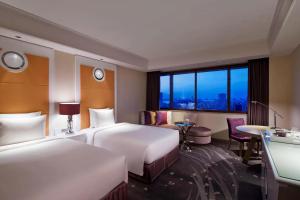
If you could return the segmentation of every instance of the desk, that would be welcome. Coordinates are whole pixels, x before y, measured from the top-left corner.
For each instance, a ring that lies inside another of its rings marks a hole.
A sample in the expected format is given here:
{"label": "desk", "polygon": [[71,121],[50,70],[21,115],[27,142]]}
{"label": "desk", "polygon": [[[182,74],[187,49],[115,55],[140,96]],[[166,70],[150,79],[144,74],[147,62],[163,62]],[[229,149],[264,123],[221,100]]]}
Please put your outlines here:
{"label": "desk", "polygon": [[248,145],[247,151],[246,152],[243,158],[243,162],[246,164],[247,164],[249,160],[255,145],[256,141],[261,138],[263,132],[270,129],[271,128],[266,126],[250,125],[243,125],[241,126],[237,126],[236,129],[242,134],[250,135],[251,137],[251,139]]}
{"label": "desk", "polygon": [[263,148],[262,157],[262,173],[264,177],[263,182],[264,182],[263,187],[264,199],[271,200],[279,200],[300,199],[300,145],[296,144],[289,144],[277,142],[271,142],[269,136],[271,131],[266,131],[262,138],[262,150]]}

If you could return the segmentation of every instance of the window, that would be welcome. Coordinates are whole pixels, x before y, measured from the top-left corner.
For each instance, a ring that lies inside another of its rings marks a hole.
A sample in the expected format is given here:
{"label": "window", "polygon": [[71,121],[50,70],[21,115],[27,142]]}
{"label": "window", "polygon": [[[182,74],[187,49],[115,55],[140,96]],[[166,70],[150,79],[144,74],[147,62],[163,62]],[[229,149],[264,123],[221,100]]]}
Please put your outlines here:
{"label": "window", "polygon": [[227,111],[227,107],[228,103],[227,98],[227,70],[221,70],[217,71],[199,72],[197,74],[197,109],[200,110],[210,110],[223,111]]}
{"label": "window", "polygon": [[248,111],[248,65],[240,65],[238,66],[226,66],[215,68],[200,69],[178,72],[171,72],[163,73],[160,78],[160,109],[166,109],[191,110],[205,111],[234,112],[244,113]]}
{"label": "window", "polygon": [[173,108],[178,109],[184,109],[191,110],[195,108],[195,74],[193,73],[189,73],[185,74],[177,74],[173,76]]}
{"label": "window", "polygon": [[160,76],[160,98],[159,102],[160,104],[160,108],[164,109],[169,108],[170,108],[170,75],[163,75],[165,76]]}
{"label": "window", "polygon": [[230,100],[230,107],[231,111],[236,112],[247,112],[248,100],[248,68],[241,68],[239,69],[231,69],[230,72],[230,78],[231,76],[230,85],[230,89],[231,93]]}

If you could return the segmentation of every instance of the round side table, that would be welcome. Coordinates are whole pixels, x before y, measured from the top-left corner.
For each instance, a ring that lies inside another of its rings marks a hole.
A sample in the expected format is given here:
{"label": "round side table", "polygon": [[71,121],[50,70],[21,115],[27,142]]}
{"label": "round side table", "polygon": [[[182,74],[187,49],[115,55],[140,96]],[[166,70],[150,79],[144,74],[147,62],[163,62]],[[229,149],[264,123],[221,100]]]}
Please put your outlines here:
{"label": "round side table", "polygon": [[187,139],[187,137],[191,128],[196,124],[194,122],[190,122],[180,121],[179,122],[175,122],[175,125],[180,128],[180,132],[182,135],[182,142],[180,146],[180,149],[183,150],[190,152],[192,151]]}

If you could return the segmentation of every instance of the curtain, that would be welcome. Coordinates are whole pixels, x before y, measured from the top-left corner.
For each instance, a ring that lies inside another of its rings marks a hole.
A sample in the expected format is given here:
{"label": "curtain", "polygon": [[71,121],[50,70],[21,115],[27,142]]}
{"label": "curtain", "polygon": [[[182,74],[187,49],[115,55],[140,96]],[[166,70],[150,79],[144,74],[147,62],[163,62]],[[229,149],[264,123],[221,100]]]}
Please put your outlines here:
{"label": "curtain", "polygon": [[[261,58],[263,59],[250,60],[248,61],[249,71],[249,95],[248,114],[247,118],[248,124],[262,125],[266,126],[269,125],[269,110],[267,106],[269,106],[269,58]],[[261,105],[257,103],[253,103],[253,101],[256,101],[266,105],[266,106]]]}
{"label": "curtain", "polygon": [[146,103],[146,109],[150,111],[153,110],[159,110],[159,105],[160,87],[160,72],[158,71],[154,71],[156,72],[148,72],[147,75],[147,84]]}

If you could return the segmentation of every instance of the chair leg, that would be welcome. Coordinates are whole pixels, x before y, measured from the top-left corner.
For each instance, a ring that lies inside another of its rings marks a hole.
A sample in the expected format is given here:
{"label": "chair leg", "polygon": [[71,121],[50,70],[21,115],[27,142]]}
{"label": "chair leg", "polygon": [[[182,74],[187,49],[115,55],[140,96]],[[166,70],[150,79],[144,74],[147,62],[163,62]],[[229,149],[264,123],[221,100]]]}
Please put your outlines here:
{"label": "chair leg", "polygon": [[230,139],[232,138],[229,138],[228,149],[230,150],[232,140]]}
{"label": "chair leg", "polygon": [[240,142],[240,150],[239,154],[242,158],[242,154],[244,149],[244,143],[242,142]]}

